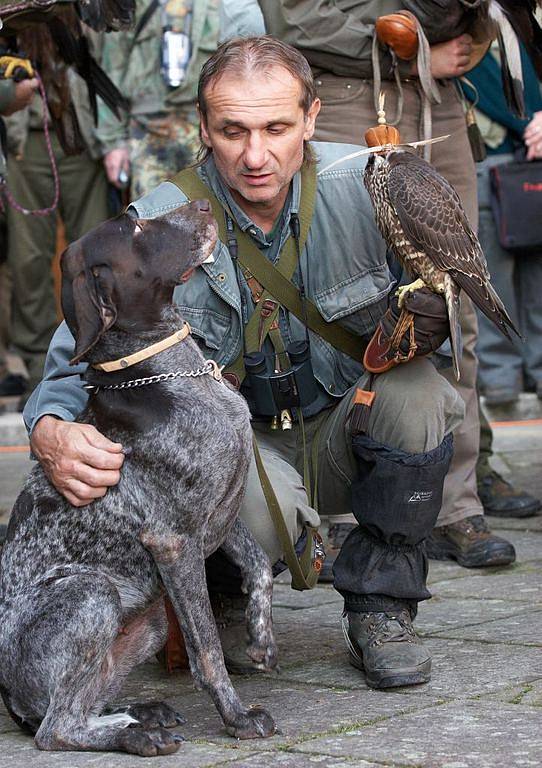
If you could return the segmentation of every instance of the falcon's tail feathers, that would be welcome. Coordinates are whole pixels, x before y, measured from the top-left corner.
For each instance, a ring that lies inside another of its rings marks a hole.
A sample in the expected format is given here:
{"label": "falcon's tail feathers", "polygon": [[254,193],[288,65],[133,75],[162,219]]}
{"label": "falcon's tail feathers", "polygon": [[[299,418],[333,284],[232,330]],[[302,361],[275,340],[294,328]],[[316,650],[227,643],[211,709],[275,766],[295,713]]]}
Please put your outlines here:
{"label": "falcon's tail feathers", "polygon": [[510,328],[522,341],[524,340],[521,334],[515,326],[506,309],[503,303],[494,289],[488,281],[482,283],[466,274],[458,271],[450,270],[453,280],[461,287],[474,303],[499,329],[508,339],[513,340],[509,330]]}
{"label": "falcon's tail feathers", "polygon": [[490,2],[488,7],[490,17],[497,26],[497,36],[501,58],[503,88],[508,105],[517,117],[526,119],[524,96],[524,88],[520,49],[517,36],[506,14],[497,2]]}
{"label": "falcon's tail feathers", "polygon": [[450,340],[454,373],[457,381],[460,381],[460,360],[462,347],[461,332],[459,317],[460,309],[459,290],[447,273],[445,279],[445,290],[444,297],[446,302],[450,329]]}

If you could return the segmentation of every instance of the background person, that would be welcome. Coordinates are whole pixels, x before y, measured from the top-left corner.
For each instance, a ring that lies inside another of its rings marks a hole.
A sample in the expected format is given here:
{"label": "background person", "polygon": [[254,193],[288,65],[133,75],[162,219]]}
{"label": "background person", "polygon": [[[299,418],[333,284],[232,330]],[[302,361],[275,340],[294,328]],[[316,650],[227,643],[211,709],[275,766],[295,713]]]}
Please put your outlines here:
{"label": "background person", "polygon": [[499,405],[514,402],[526,386],[535,390],[542,398],[542,307],[540,303],[540,291],[542,287],[542,253],[512,253],[501,247],[490,202],[490,168],[512,162],[516,153],[524,153],[528,162],[542,158],[542,99],[540,83],[530,59],[522,47],[522,60],[526,119],[517,118],[510,110],[504,98],[498,52],[493,48],[468,75],[468,82],[463,85],[465,96],[476,104],[477,121],[487,150],[487,159],[477,166],[479,206],[479,236],[488,264],[494,286],[505,303],[510,314],[525,339],[524,343],[498,339],[486,318],[479,317],[480,333],[477,347],[480,361],[479,379],[481,392],[489,405]]}
{"label": "background person", "polygon": [[[298,3],[293,0],[259,0],[267,31],[297,47],[304,53],[311,64],[322,104],[315,135],[318,140],[361,143],[364,130],[375,123],[374,69],[372,55],[375,20],[379,17],[404,8],[401,2],[328,2],[321,0]],[[511,543],[491,534],[483,516],[483,507],[477,492],[476,469],[479,447],[479,425],[476,358],[477,318],[471,300],[463,293],[461,297],[461,319],[463,348],[460,382],[456,381],[451,367],[441,371],[465,402],[466,417],[454,433],[454,458],[445,482],[443,504],[434,532],[428,541],[428,555],[439,559],[453,558],[466,567],[510,564],[516,557]],[[443,10],[440,42],[430,47],[430,70],[439,87],[441,102],[430,106],[432,136],[450,134],[450,139],[431,147],[431,162],[458,192],[472,227],[476,230],[478,214],[475,168],[468,139],[463,106],[456,88],[455,78],[464,74],[469,67],[472,51],[472,38],[468,33],[456,34]],[[426,138],[428,107],[415,62],[400,62],[398,70],[401,81],[402,97],[395,82],[390,53],[379,49],[378,58],[386,99],[387,120],[394,120],[404,142]],[[339,547],[352,524],[338,519],[331,519],[331,536]]]}
{"label": "background person", "polygon": [[[26,384],[24,377],[10,371],[8,365],[7,352],[9,344],[9,335],[11,300],[11,279],[7,262],[7,224],[0,191],[0,396],[14,396],[23,394]],[[29,105],[34,97],[38,84],[37,79],[33,78],[16,83],[11,79],[0,79],[0,117],[13,114]],[[7,173],[6,157],[0,149],[0,178],[5,178]]]}
{"label": "background person", "polygon": [[[42,99],[36,95],[28,107],[7,118],[8,161],[7,166],[10,192],[18,205],[29,210],[50,208],[55,198],[56,184],[48,147],[50,141],[58,176],[58,209],[41,216],[28,215],[12,205],[6,205],[8,244],[8,262],[13,283],[10,333],[13,351],[22,358],[28,373],[27,393],[31,392],[41,379],[48,346],[58,322],[51,266],[56,253],[57,239],[57,215],[61,215],[68,241],[74,240],[108,217],[107,194],[107,180],[100,160],[101,152],[94,130],[94,119],[90,107],[86,83],[73,69],[61,63],[44,58],[44,66],[39,70],[45,78],[45,67],[51,67],[53,81],[59,93],[68,92],[74,107],[85,150],[80,154],[67,154],[49,125],[49,140],[45,132]],[[39,42],[40,29],[28,29],[20,34],[20,46],[31,52],[31,46]]]}
{"label": "background person", "polygon": [[[131,197],[138,197],[151,190],[164,179],[172,176],[194,160],[199,147],[198,122],[196,106],[196,92],[198,76],[204,62],[216,48],[219,23],[217,0],[170,0],[163,4],[155,0],[136,0],[136,24],[130,31],[107,34],[103,45],[102,66],[130,104],[130,109],[121,123],[105,106],[100,111],[100,119],[97,133],[104,151],[104,164],[109,182],[120,188],[126,185],[121,173],[131,177]],[[165,66],[165,55],[170,57],[170,67]],[[174,57],[183,50],[186,55]],[[169,43],[169,53],[164,53]]]}

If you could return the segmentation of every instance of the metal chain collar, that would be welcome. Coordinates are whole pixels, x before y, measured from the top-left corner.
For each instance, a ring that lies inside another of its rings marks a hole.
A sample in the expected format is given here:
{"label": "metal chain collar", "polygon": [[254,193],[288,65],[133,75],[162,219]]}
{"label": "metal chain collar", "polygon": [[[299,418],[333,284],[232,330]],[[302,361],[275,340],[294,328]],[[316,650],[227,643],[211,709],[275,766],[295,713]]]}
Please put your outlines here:
{"label": "metal chain collar", "polygon": [[204,365],[194,371],[178,371],[159,374],[143,378],[139,378],[125,381],[113,385],[101,385],[85,384],[83,388],[91,394],[95,394],[100,390],[117,390],[133,388],[152,384],[184,377],[190,377],[194,378],[206,375],[212,375],[215,380],[222,381],[222,368],[213,360],[206,360]]}

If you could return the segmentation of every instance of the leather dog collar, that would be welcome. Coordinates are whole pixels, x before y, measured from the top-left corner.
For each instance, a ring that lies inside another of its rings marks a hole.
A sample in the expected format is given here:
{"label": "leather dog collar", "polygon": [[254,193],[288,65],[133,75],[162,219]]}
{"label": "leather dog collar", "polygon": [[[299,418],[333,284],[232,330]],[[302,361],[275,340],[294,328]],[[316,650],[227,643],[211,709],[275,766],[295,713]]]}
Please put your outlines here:
{"label": "leather dog collar", "polygon": [[166,338],[130,355],[120,358],[116,360],[93,364],[92,367],[105,372],[112,372],[122,370],[144,360],[145,360],[162,351],[184,340],[192,332],[189,324],[185,322],[182,328]]}

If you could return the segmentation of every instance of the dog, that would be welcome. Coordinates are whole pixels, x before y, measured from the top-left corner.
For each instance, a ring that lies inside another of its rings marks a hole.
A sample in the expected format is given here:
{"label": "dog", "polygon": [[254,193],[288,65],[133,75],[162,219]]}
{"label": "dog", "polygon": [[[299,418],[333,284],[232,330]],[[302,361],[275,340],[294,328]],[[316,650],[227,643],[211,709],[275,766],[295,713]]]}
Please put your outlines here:
{"label": "dog", "polygon": [[191,670],[197,686],[208,690],[230,734],[238,738],[268,737],[276,731],[273,719],[263,708],[243,706],[227,674],[206,585],[204,560],[219,547],[241,570],[248,595],[247,626],[250,644],[246,652],[267,671],[278,662],[271,624],[272,573],[266,555],[237,516],[244,493],[252,448],[249,410],[243,398],[221,379],[217,364],[206,362],[191,335],[129,368],[106,373],[97,365],[139,352],[183,329],[183,319],[172,301],[174,288],[212,253],[218,234],[208,201],[195,201],[156,219],[142,220],[125,213],[100,225],[67,248],[62,257],[62,303],[66,321],[76,340],[74,362],[87,361],[88,404],[78,421],[89,424],[124,447],[126,455],[119,482],[102,497],[77,510],[53,488],[40,464],[32,470],[15,504],[2,553],[0,571],[0,692],[11,717],[25,730],[34,734],[37,748],[48,750],[118,750],[146,756],[176,752],[182,738],[166,728],[178,725],[183,718],[165,703],[134,705],[116,712],[106,709],[132,668],[161,650],[168,634],[163,595],[169,596],[184,636]]}

